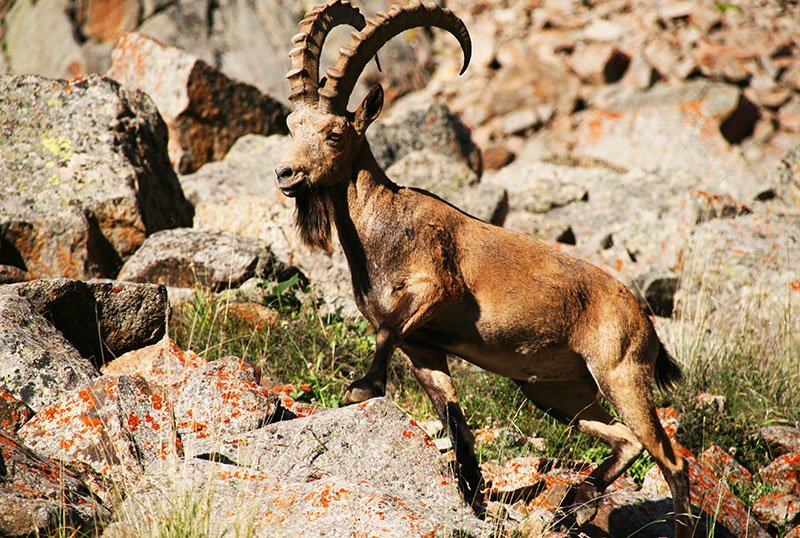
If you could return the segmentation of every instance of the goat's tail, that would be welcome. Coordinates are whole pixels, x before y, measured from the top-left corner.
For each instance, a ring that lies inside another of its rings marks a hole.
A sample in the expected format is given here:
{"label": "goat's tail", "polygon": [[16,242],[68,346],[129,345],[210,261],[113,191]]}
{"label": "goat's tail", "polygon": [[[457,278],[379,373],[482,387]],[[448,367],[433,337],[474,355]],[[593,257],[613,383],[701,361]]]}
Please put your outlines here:
{"label": "goat's tail", "polygon": [[683,374],[680,367],[676,360],[667,350],[659,339],[659,349],[655,364],[655,381],[658,388],[663,391],[668,391],[674,389],[683,379]]}

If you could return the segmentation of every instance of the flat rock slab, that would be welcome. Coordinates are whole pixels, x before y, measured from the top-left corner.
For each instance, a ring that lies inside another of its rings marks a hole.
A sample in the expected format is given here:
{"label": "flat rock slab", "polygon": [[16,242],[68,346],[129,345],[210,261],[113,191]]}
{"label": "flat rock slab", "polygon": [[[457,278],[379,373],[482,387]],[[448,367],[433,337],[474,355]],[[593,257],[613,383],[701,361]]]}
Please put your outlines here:
{"label": "flat rock slab", "polygon": [[13,437],[0,432],[0,496],[0,535],[8,537],[38,535],[47,535],[65,527],[82,528],[89,532],[103,519],[109,517],[109,513],[87,490],[81,481],[62,465],[36,454]]}
{"label": "flat rock slab", "polygon": [[240,136],[250,133],[264,134],[287,133],[286,120],[289,111],[284,105],[250,85],[232,80],[199,58],[177,48],[166,45],[148,36],[133,32],[125,35],[119,40],[112,54],[112,66],[107,75],[127,87],[144,91],[153,99],[169,129],[169,153],[174,166],[182,173],[190,173],[208,162],[221,159]]}
{"label": "flat rock slab", "polygon": [[50,405],[79,386],[98,376],[98,372],[45,317],[39,314],[28,299],[19,295],[11,286],[0,288],[0,373],[0,385],[6,391],[35,411]]}
{"label": "flat rock slab", "polygon": [[759,432],[763,439],[774,453],[781,454],[789,453],[793,452],[800,453],[800,430],[794,427],[779,425],[759,427]]}
{"label": "flat rock slab", "polygon": [[0,115],[0,194],[3,203],[0,212],[0,263],[15,265],[38,277],[63,276],[74,278],[114,277],[125,259],[141,245],[147,235],[166,228],[191,225],[193,209],[184,196],[166,153],[167,131],[152,101],[142,92],[124,90],[112,79],[96,76],[70,81],[54,80],[31,75],[18,77],[0,76],[0,89],[4,102]]}
{"label": "flat rock slab", "polygon": [[215,439],[187,440],[185,446],[187,457],[215,458],[286,479],[300,482],[330,477],[356,483],[367,482],[381,489],[388,496],[396,497],[411,506],[426,506],[426,519],[430,524],[450,528],[477,528],[479,524],[466,505],[446,464],[440,457],[430,438],[392,403],[380,397],[361,404],[317,414],[305,418],[281,422],[247,433]]}
{"label": "flat rock slab", "polygon": [[783,454],[757,472],[762,480],[773,485],[775,491],[800,496],[800,452]]}
{"label": "flat rock slab", "polygon": [[189,459],[169,475],[149,476],[150,484],[144,489],[129,496],[121,506],[117,519],[104,531],[103,538],[120,538],[155,534],[168,518],[191,512],[200,520],[209,536],[235,535],[244,531],[248,536],[270,538],[275,536],[346,537],[357,535],[405,538],[411,536],[446,536],[460,531],[470,536],[482,536],[476,530],[480,521],[462,511],[455,511],[444,521],[434,508],[421,500],[395,496],[380,486],[361,480],[350,480],[337,476],[314,476],[301,480],[226,464]]}
{"label": "flat rock slab", "polygon": [[142,377],[102,376],[68,395],[52,405],[39,411],[18,433],[24,443],[39,453],[75,468],[95,494],[108,501],[122,488],[129,487],[137,481],[142,473],[149,469],[159,470],[165,466],[167,461],[181,455],[174,424],[172,407],[165,392],[149,384]]}
{"label": "flat rock slab", "polygon": [[207,361],[193,352],[181,350],[166,334],[161,341],[155,344],[131,351],[104,365],[101,369],[102,373],[111,376],[140,376],[146,379],[150,384],[164,387],[174,393],[184,386],[190,376],[207,365]]}
{"label": "flat rock slab", "polygon": [[270,251],[263,246],[263,242],[227,232],[215,232],[186,228],[160,231],[148,237],[140,249],[126,262],[118,276],[120,280],[155,283],[176,287],[191,288],[199,285],[217,290],[235,287],[253,276],[273,273],[273,259]]}
{"label": "flat rock slab", "polygon": [[47,318],[83,356],[99,367],[107,361],[128,351],[150,345],[159,340],[165,334],[168,309],[167,291],[163,286],[116,281],[98,282],[86,282],[69,279],[38,279],[33,281],[8,287],[29,300],[37,312]]}

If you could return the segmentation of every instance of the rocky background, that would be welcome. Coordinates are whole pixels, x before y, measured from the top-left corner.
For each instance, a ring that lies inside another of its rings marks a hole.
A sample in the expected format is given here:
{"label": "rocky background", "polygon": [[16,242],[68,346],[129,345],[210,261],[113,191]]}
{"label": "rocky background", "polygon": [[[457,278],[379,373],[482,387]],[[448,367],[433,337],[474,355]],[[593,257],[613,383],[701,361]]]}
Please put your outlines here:
{"label": "rocky background", "polygon": [[[165,497],[191,503],[191,491],[207,501],[209,536],[230,528],[258,536],[307,535],[357,528],[383,537],[438,534],[502,535],[524,520],[518,531],[530,536],[546,535],[566,489],[587,471],[586,466],[533,457],[484,468],[493,519],[479,521],[462,503],[446,462],[426,432],[385,399],[354,408],[321,410],[292,400],[296,387],[273,386],[252,366],[234,357],[202,357],[177,347],[165,334],[168,309],[189,299],[197,286],[242,298],[261,275],[303,275],[323,310],[356,317],[343,255],[311,253],[301,246],[292,226],[293,204],[276,190],[273,169],[286,150],[288,48],[300,17],[315,3],[292,0],[0,0],[0,472],[0,535],[17,536],[76,524],[111,537],[146,533]],[[464,77],[457,76],[461,55],[452,36],[423,30],[408,32],[380,51],[383,73],[369,67],[350,106],[377,80],[384,84],[390,104],[368,133],[373,152],[395,182],[427,188],[479,218],[536,236],[602,266],[629,285],[652,314],[662,335],[700,325],[710,316],[735,326],[747,310],[746,330],[758,332],[785,318],[788,338],[798,338],[800,323],[800,6],[788,1],[697,2],[681,1],[450,0],[446,4],[463,18],[473,35],[474,61]],[[697,513],[717,518],[716,536],[800,536],[800,432],[782,425],[761,432],[778,458],[757,472],[777,486],[749,511],[726,484],[751,477],[725,450],[715,446],[689,458]],[[620,479],[602,506],[591,535],[628,536],[670,510],[666,487],[655,469],[641,489]],[[338,29],[327,44],[323,63],[329,65],[349,34]],[[275,321],[251,302],[242,311],[268,325]],[[670,535],[670,523],[649,524],[646,536]],[[387,6],[384,0],[358,2],[368,16]],[[664,408],[662,419],[675,430],[675,412]]]}

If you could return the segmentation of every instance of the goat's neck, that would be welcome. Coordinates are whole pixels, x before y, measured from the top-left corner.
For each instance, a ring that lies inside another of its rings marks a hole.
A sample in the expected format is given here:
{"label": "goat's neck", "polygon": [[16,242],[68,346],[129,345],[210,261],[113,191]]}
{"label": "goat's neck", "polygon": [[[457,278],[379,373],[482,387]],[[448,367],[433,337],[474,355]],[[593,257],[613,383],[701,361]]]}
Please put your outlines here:
{"label": "goat's neck", "polygon": [[375,159],[366,141],[355,163],[351,178],[347,183],[342,185],[334,196],[333,215],[339,239],[349,264],[353,278],[353,286],[357,296],[367,294],[371,288],[365,247],[374,238],[383,235],[382,227],[393,224],[381,216],[386,213],[398,186],[388,178]]}

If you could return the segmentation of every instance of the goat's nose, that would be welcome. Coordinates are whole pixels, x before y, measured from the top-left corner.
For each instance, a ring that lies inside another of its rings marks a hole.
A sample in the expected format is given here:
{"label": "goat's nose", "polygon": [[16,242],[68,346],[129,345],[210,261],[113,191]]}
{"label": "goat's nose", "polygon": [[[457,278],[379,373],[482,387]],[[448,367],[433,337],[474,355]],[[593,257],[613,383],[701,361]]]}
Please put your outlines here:
{"label": "goat's nose", "polygon": [[283,164],[279,164],[275,170],[276,176],[278,181],[287,179],[291,178],[294,173],[290,165]]}

